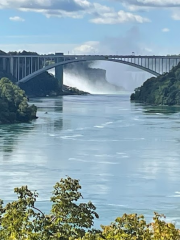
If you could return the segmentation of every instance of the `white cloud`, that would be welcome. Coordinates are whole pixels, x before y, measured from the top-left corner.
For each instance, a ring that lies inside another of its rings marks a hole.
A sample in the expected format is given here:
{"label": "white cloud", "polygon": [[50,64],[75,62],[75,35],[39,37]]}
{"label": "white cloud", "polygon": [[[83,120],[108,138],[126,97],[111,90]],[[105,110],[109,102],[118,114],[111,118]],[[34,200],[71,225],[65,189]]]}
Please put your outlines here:
{"label": "white cloud", "polygon": [[99,42],[97,41],[88,41],[90,42],[86,42],[74,48],[73,53],[76,54],[97,54],[98,52],[99,46]]}
{"label": "white cloud", "polygon": [[121,10],[122,11],[116,12],[114,12],[114,11],[102,13],[101,15],[96,18],[92,19],[91,22],[98,24],[115,24],[127,22],[136,22],[141,23],[146,22],[150,22],[150,20],[146,18],[140,17],[142,16],[137,15],[127,12],[125,12]]}
{"label": "white cloud", "polygon": [[162,32],[169,32],[171,30],[168,28],[164,28],[163,27]]}
{"label": "white cloud", "polygon": [[15,16],[13,17],[8,18],[12,21],[18,22],[22,22],[26,20],[18,16]]}
{"label": "white cloud", "polygon": [[180,7],[180,0],[115,0],[115,1],[123,3],[126,5],[136,6],[143,7],[173,7],[171,8],[176,7]]}
{"label": "white cloud", "polygon": [[0,9],[14,9],[22,11],[30,11],[37,12],[43,14],[47,17],[57,17],[61,18],[63,17],[78,18],[82,18],[86,15],[90,15],[90,21],[97,24],[113,24],[127,22],[137,22],[141,23],[150,21],[149,19],[130,13],[122,11],[116,11],[112,8],[98,3],[86,0],[0,0]]}
{"label": "white cloud", "polygon": [[[122,3],[124,7],[125,7],[130,11],[148,11],[153,9],[158,8],[161,10],[164,9],[172,11],[170,12],[178,11],[180,7],[180,0],[108,0],[110,1],[114,1]],[[173,19],[176,20],[180,20],[180,18],[179,13],[177,13],[175,12],[172,16]]]}
{"label": "white cloud", "polygon": [[142,46],[142,51],[147,53],[148,54],[152,54],[153,50],[151,48],[145,47],[143,48]]}
{"label": "white cloud", "polygon": [[172,14],[172,18],[175,20],[180,20],[180,9],[174,9]]}
{"label": "white cloud", "polygon": [[180,20],[180,0],[108,0],[110,1],[114,1],[119,2],[130,11],[148,11],[153,9],[168,10],[172,13],[171,14],[172,19],[176,20]]}

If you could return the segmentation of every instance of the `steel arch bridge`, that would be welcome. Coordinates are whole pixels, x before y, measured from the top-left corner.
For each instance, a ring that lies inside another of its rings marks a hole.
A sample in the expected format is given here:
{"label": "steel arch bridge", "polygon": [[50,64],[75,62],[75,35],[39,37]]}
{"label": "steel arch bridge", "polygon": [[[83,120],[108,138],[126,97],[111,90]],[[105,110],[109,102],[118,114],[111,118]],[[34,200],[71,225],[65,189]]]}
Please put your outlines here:
{"label": "steel arch bridge", "polygon": [[149,73],[155,76],[159,76],[161,74],[165,72],[169,72],[173,66],[177,66],[180,61],[180,56],[158,56],[152,55],[154,56],[130,55],[63,55],[63,53],[55,53],[57,54],[43,55],[23,55],[21,54],[0,56],[0,64],[4,70],[11,73],[17,80],[17,84],[27,82],[33,78],[44,72],[53,68],[55,68],[55,74],[58,79],[63,78],[63,65],[73,63],[88,61],[106,61],[119,63],[131,66],[140,69]]}
{"label": "steel arch bridge", "polygon": [[124,61],[125,60],[113,59],[94,58],[88,59],[90,58],[83,58],[85,59],[80,59],[64,60],[64,61],[49,65],[32,73],[18,81],[18,83],[24,83],[28,81],[42,73],[51,69],[55,68],[59,66],[61,66],[72,63],[75,63],[87,61],[95,61],[102,60],[112,62],[120,63],[128,65],[145,71],[152,74],[153,75],[158,76],[161,74],[157,72],[146,67],[144,67],[135,63]]}

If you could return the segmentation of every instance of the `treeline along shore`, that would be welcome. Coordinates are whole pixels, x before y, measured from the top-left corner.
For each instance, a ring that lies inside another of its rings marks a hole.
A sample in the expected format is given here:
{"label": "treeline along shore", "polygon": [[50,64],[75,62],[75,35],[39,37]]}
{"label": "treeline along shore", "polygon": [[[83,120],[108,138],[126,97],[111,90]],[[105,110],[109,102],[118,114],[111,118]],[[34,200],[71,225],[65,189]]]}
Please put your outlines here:
{"label": "treeline along shore", "polygon": [[135,89],[135,91],[131,96],[131,100],[134,101],[142,102],[147,104],[156,105],[166,105],[170,106],[175,105],[180,105],[180,63],[175,67],[173,67],[171,71],[168,73],[164,73],[161,75],[157,77],[153,77],[144,82],[142,86]]}

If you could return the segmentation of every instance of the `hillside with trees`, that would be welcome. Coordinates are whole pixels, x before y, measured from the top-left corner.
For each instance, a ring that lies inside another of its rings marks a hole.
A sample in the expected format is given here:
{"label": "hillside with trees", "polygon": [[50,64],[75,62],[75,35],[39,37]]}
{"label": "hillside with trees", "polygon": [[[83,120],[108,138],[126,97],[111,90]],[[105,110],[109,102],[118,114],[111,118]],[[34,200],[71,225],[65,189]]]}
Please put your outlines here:
{"label": "hillside with trees", "polygon": [[27,122],[31,120],[36,118],[36,114],[37,110],[36,106],[33,105],[31,106],[28,105],[28,100],[26,96],[24,91],[14,84],[7,78],[1,78],[0,83],[0,124],[5,124],[20,122]]}
{"label": "hillside with trees", "polygon": [[131,96],[131,100],[133,100],[149,104],[158,105],[180,105],[180,62],[176,67],[172,67],[174,68],[168,73],[165,73],[157,77],[153,77],[144,82],[142,86],[135,89],[135,94],[134,92]]}
{"label": "hillside with trees", "polygon": [[39,193],[30,191],[27,186],[23,186],[14,190],[18,197],[17,199],[4,205],[2,200],[0,200],[0,239],[3,240],[76,240],[127,240],[180,240],[180,230],[172,223],[165,222],[164,217],[165,216],[154,213],[153,222],[147,223],[143,215],[131,214],[125,214],[121,217],[116,218],[114,222],[107,226],[101,226],[101,229],[93,229],[94,219],[99,218],[95,207],[92,202],[86,203],[82,202],[82,195],[80,191],[81,187],[78,180],[68,177],[61,180],[55,184],[50,200],[52,204],[50,213],[43,213],[36,205],[38,194]]}
{"label": "hillside with trees", "polygon": [[31,80],[25,83],[23,83],[19,84],[19,87],[23,90],[24,90],[26,94],[30,97],[43,97],[48,95],[49,96],[56,96],[61,94],[61,91],[59,87],[58,81],[53,75],[48,73],[49,72],[45,72],[35,77]]}
{"label": "hillside with trees", "polygon": [[31,80],[25,83],[23,83],[19,84],[19,87],[23,90],[24,90],[28,97],[41,97],[50,96],[69,95],[79,95],[88,94],[87,92],[81,91],[76,88],[71,87],[64,85],[62,90],[60,89],[58,79],[57,79],[51,74],[47,72],[45,72],[35,77]]}
{"label": "hillside with trees", "polygon": [[6,78],[7,78],[13,82],[13,83],[17,82],[17,79],[13,76],[12,75],[12,74],[6,72],[0,69],[0,79],[5,77]]}

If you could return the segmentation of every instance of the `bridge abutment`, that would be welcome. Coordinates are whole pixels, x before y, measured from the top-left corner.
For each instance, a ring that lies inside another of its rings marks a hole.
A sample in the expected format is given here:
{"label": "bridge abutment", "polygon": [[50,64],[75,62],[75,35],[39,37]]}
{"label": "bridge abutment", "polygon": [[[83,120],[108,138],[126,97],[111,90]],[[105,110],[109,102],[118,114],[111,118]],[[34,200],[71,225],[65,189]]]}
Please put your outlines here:
{"label": "bridge abutment", "polygon": [[[58,80],[60,90],[62,91],[63,85],[63,65],[62,65],[55,67],[55,76]],[[55,61],[56,63],[64,61],[64,58],[62,57],[58,57],[60,58],[56,58]],[[65,54],[61,53],[57,53],[54,55],[58,56],[58,55],[62,56]]]}

